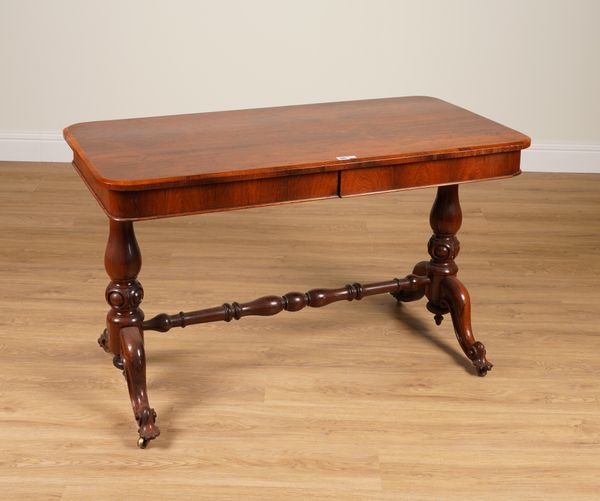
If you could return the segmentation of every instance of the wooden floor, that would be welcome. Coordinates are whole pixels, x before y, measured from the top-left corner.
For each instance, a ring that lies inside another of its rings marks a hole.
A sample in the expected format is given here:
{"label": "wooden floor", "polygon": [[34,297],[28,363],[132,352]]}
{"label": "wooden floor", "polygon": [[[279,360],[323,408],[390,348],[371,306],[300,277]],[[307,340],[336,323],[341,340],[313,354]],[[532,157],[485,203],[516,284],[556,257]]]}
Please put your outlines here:
{"label": "wooden floor", "polygon": [[[461,186],[463,220],[459,274],[472,293],[475,336],[485,344],[495,368],[484,378],[477,378],[453,336],[450,319],[437,328],[423,301],[399,306],[387,295],[267,318],[255,317],[146,335],[150,403],[157,411],[162,434],[146,451],[136,448],[136,429],[123,377],[96,343],[105,316],[103,252],[107,230],[104,215],[68,164],[0,164],[0,499],[157,499],[304,500],[599,499],[600,483],[600,175],[525,174],[514,179]],[[145,288],[145,316],[211,306],[312,287],[337,287],[353,281],[378,281],[408,274],[416,262],[427,257],[428,214],[435,191],[424,190],[145,222],[136,226],[144,261],[140,278]]]}

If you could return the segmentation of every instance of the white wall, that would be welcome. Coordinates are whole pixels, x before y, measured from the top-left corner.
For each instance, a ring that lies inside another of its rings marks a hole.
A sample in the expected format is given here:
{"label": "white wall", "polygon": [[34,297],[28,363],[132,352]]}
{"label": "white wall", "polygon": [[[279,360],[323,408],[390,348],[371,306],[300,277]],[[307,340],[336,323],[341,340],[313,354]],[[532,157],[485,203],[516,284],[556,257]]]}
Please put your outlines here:
{"label": "white wall", "polygon": [[[78,121],[402,95],[434,95],[473,110],[533,136],[534,144],[545,144],[546,151],[559,148],[600,155],[600,0],[455,0],[451,1],[353,0],[101,0],[0,0],[0,157],[42,131],[48,144],[65,126]],[[45,145],[46,157],[53,146]]]}

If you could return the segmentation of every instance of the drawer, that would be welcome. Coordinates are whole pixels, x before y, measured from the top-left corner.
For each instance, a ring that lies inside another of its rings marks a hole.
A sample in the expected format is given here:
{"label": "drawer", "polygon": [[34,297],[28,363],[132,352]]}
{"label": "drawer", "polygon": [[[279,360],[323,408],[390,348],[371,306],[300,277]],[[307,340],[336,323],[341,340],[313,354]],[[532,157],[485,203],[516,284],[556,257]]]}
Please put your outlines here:
{"label": "drawer", "polygon": [[102,193],[97,197],[110,217],[121,220],[137,220],[236,209],[289,202],[338,197],[338,172],[326,172],[292,176],[285,176],[248,180],[136,191],[110,191]]}
{"label": "drawer", "polygon": [[341,171],[340,182],[340,196],[347,196],[406,189],[444,184],[452,184],[480,180],[515,176],[520,173],[520,150],[505,153],[421,162],[408,163],[396,165],[372,167],[366,167]]}

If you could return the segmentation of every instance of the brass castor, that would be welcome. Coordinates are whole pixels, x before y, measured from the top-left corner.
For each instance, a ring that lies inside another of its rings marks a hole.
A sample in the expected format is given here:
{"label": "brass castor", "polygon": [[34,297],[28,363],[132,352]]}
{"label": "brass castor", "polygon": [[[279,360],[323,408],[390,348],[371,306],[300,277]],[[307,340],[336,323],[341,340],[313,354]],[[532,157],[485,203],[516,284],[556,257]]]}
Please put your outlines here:
{"label": "brass castor", "polygon": [[143,439],[145,438],[140,437],[137,442],[137,444],[140,449],[146,449],[149,443],[149,440]]}
{"label": "brass castor", "polygon": [[481,377],[483,377],[487,375],[488,371],[492,369],[492,367],[493,367],[491,363],[487,362],[482,366],[476,366],[477,375]]}

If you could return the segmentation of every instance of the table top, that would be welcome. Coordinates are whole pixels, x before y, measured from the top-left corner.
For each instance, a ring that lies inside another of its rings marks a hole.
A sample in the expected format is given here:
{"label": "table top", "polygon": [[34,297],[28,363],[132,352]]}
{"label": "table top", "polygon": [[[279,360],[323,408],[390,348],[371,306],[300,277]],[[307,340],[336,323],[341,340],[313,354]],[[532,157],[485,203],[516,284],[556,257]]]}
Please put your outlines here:
{"label": "table top", "polygon": [[74,164],[94,190],[133,191],[330,172],[487,155],[517,151],[529,146],[531,140],[527,136],[476,114],[436,98],[416,96],[278,107],[81,123],[66,128],[63,135],[75,154]]}

